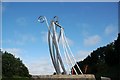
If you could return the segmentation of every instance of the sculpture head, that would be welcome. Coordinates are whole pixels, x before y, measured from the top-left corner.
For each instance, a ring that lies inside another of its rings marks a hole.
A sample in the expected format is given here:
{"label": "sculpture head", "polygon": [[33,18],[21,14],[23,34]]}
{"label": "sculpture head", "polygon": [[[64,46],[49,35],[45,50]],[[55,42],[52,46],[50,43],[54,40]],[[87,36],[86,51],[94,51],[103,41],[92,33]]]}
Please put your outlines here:
{"label": "sculpture head", "polygon": [[40,16],[38,19],[38,22],[43,23],[45,21],[45,17],[44,16]]}

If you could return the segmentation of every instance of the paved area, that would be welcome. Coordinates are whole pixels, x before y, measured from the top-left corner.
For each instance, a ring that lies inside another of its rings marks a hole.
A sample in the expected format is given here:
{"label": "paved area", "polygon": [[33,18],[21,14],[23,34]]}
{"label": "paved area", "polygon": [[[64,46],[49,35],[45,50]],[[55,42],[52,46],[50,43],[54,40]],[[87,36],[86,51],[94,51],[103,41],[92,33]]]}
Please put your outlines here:
{"label": "paved area", "polygon": [[83,75],[45,75],[33,76],[33,80],[96,80],[94,75],[90,74],[85,74]]}

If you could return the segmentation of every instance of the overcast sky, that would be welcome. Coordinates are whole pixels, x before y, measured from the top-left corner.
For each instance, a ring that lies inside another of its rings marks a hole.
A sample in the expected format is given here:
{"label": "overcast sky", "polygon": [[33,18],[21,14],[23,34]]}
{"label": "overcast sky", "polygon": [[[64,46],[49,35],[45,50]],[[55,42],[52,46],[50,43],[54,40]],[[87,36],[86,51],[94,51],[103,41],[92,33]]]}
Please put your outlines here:
{"label": "overcast sky", "polygon": [[118,3],[116,2],[107,2],[103,3],[91,2],[84,2],[70,3],[66,2],[56,3],[50,2],[52,3],[45,3],[39,2],[35,3],[24,2],[20,3],[16,2],[17,3],[4,2],[2,5],[2,14],[3,12],[2,19],[2,44],[3,50],[10,52],[16,56],[16,57],[20,57],[25,65],[28,67],[30,73],[33,74],[37,74],[41,75],[46,74],[53,74],[54,70],[50,57],[48,48],[47,37],[47,27],[45,23],[42,23],[42,24],[37,21],[38,17],[42,15],[46,16],[49,22],[54,16],[58,16],[59,18],[59,23],[64,27],[68,42],[69,42],[72,51],[77,61],[83,60],[91,51],[95,50],[99,47],[105,46],[107,44],[114,41],[117,37],[118,29]]}

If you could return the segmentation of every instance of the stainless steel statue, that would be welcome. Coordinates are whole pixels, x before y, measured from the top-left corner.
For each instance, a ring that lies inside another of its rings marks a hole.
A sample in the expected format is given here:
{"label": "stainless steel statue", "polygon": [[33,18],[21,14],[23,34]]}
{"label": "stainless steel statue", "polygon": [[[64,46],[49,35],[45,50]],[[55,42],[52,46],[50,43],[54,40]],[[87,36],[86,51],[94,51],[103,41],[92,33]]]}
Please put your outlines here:
{"label": "stainless steel statue", "polygon": [[[75,63],[82,74],[83,74],[81,70],[75,60],[74,58],[73,60],[74,56],[73,57],[72,53],[68,44],[66,38],[64,34],[64,30],[62,26],[60,25],[58,21],[58,17],[56,15],[53,19],[52,21],[51,19],[50,25],[49,25],[47,20],[45,16],[40,16],[38,19],[39,22],[41,23],[45,22],[47,24],[48,30],[48,42],[50,54],[54,68],[55,68],[56,74],[62,74],[63,71],[63,74],[68,74],[63,63],[63,61],[61,57],[60,47],[59,46],[60,42],[60,38],[61,38],[64,51],[66,59],[66,60],[70,61],[70,62],[72,65],[72,67]],[[77,75],[77,72],[74,67],[73,68]],[[71,53],[72,59],[71,58],[69,54],[68,53]],[[58,29],[56,28],[59,28],[59,32],[57,31]],[[69,52],[68,51],[67,49],[69,49]]]}

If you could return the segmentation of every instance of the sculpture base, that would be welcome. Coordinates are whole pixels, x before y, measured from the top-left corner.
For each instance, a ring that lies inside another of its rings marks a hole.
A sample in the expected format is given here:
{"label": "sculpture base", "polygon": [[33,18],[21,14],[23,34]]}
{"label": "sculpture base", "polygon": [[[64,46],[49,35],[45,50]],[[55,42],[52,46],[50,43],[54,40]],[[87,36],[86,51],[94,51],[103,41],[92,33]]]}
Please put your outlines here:
{"label": "sculpture base", "polygon": [[32,80],[96,80],[94,75],[90,74],[86,74],[82,75],[44,75],[36,76],[32,76]]}

